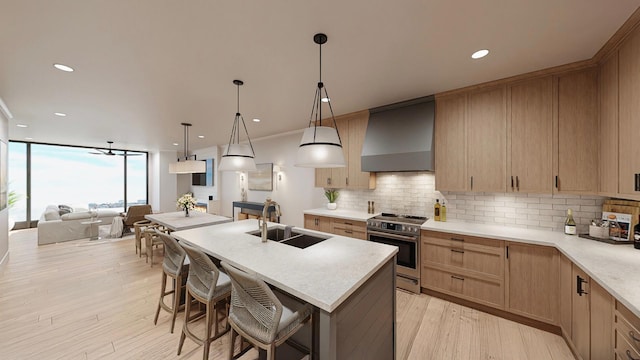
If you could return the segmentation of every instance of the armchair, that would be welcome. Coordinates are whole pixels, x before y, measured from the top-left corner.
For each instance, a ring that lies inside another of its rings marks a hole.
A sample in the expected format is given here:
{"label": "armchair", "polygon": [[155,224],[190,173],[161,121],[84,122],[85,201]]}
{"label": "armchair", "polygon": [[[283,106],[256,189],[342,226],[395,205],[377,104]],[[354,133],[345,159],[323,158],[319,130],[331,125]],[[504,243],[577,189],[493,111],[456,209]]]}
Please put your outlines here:
{"label": "armchair", "polygon": [[123,216],[123,233],[127,232],[131,232],[131,228],[134,227],[134,223],[142,220],[146,220],[144,216],[148,214],[152,214],[152,210],[151,205],[146,204],[144,205],[134,205],[130,206],[127,212]]}

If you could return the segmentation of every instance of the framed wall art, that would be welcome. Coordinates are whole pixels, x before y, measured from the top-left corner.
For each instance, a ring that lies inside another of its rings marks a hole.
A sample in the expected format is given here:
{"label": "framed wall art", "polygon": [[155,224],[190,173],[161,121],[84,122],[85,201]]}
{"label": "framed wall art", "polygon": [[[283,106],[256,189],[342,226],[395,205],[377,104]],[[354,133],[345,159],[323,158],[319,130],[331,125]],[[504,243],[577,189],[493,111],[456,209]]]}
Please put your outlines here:
{"label": "framed wall art", "polygon": [[256,164],[256,171],[248,171],[248,186],[249,190],[264,191],[273,191],[273,163],[264,163],[262,164]]}

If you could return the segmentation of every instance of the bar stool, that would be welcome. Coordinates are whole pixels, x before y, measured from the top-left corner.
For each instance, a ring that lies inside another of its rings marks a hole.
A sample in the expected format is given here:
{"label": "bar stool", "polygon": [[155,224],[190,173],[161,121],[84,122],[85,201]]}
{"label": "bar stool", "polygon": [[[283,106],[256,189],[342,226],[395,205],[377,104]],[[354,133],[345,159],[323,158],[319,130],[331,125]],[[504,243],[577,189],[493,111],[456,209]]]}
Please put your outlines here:
{"label": "bar stool", "polygon": [[[183,281],[188,273],[189,266],[189,262],[186,258],[186,252],[178,243],[176,239],[169,235],[156,230],[157,235],[164,244],[164,255],[161,291],[154,319],[154,325],[156,325],[159,317],[160,309],[170,312],[172,315],[170,331],[173,334],[176,319],[178,311],[183,308],[180,304],[182,289],[184,286]],[[169,277],[173,279],[173,290],[166,291],[167,278]],[[173,302],[171,307],[164,302],[164,297],[173,294]]]}
{"label": "bar stool", "polygon": [[[190,261],[189,274],[187,280],[185,302],[185,319],[180,339],[177,355],[180,355],[185,338],[188,337],[198,344],[203,345],[204,349],[203,359],[207,359],[209,355],[210,347],[211,342],[223,335],[227,332],[229,327],[228,320],[223,332],[219,333],[218,314],[219,308],[221,301],[230,298],[231,284],[229,277],[218,269],[208,256],[196,248],[180,243],[180,244],[186,252]],[[205,305],[205,334],[204,338],[197,337],[189,328],[189,323],[201,318],[203,314],[199,313],[192,317],[190,315],[192,298]],[[214,327],[214,335],[211,337],[211,330],[212,324]]]}
{"label": "bar stool", "polygon": [[311,322],[312,308],[310,304],[305,304],[294,311],[282,305],[282,304],[265,282],[222,261],[222,266],[226,271],[232,282],[231,301],[228,320],[231,327],[231,333],[230,350],[228,359],[233,359],[236,333],[256,347],[266,350],[268,360],[275,359],[275,348],[283,343],[301,328],[307,321]]}

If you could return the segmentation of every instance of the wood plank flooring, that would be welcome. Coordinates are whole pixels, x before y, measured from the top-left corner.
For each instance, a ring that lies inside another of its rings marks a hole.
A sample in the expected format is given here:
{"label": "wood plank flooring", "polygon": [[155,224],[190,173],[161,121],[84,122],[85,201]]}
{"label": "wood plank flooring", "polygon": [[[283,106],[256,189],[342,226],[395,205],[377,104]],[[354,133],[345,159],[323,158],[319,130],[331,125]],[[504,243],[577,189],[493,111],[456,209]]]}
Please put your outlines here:
{"label": "wood plank flooring", "polygon": [[[152,267],[136,254],[132,237],[102,241],[81,240],[37,247],[37,229],[11,231],[9,243],[10,261],[0,273],[0,360],[46,359],[202,359],[202,348],[187,338],[181,357],[175,354],[183,321],[182,314],[178,317],[174,334],[169,333],[169,314],[161,310],[157,327],[152,324],[160,286],[162,254],[160,250],[155,257],[156,264]],[[397,359],[574,359],[561,337],[432,297],[397,291]],[[223,336],[212,344],[210,359],[227,359],[228,336]],[[242,360],[257,359],[257,351],[250,351],[243,356]]]}

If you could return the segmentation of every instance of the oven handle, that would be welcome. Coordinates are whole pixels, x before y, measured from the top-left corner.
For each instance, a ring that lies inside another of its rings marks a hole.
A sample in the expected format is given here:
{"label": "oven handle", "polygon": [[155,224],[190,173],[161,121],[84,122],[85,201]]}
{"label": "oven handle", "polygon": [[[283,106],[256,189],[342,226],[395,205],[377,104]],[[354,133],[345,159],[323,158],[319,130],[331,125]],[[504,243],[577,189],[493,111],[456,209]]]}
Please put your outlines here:
{"label": "oven handle", "polygon": [[390,238],[394,239],[407,241],[412,242],[418,242],[418,238],[413,236],[407,236],[388,233],[385,233],[376,231],[372,231],[368,230],[368,235],[376,235],[382,237]]}

